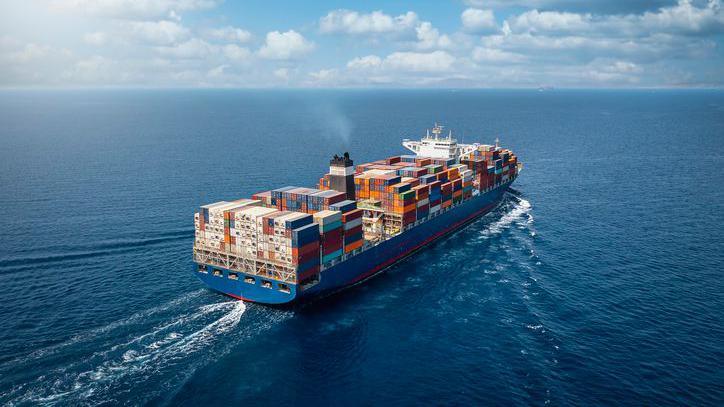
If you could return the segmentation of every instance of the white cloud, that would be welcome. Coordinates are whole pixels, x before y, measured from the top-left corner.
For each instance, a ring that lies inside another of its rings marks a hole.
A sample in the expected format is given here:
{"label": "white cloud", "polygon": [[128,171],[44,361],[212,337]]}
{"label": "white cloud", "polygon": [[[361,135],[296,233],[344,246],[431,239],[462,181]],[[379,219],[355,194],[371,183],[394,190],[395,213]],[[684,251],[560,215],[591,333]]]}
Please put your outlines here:
{"label": "white cloud", "polygon": [[383,59],[375,55],[370,55],[362,57],[358,57],[351,60],[346,65],[349,70],[356,71],[377,72],[375,73],[385,72],[390,74],[394,73],[411,72],[442,73],[453,70],[456,61],[455,57],[444,51],[436,51],[428,53],[414,52],[395,52],[390,54]]}
{"label": "white cloud", "polygon": [[439,29],[434,28],[430,22],[423,22],[416,27],[416,32],[418,41],[417,48],[424,50],[430,49],[449,48],[452,43],[450,39],[447,35],[441,35],[438,30]]}
{"label": "white cloud", "polygon": [[282,33],[278,31],[267,32],[265,44],[259,49],[259,54],[262,58],[283,60],[294,59],[300,57],[314,49],[315,44],[307,40],[300,34],[293,30]]}
{"label": "white cloud", "polygon": [[403,52],[396,52],[391,54],[385,58],[384,65],[392,69],[420,72],[442,72],[449,71],[453,66],[455,59],[452,55],[444,51],[436,51],[429,53]]}
{"label": "white cloud", "polygon": [[642,73],[643,69],[636,64],[628,61],[610,61],[603,59],[599,59],[591,62],[582,70],[584,77],[597,82],[612,83],[628,83],[630,84],[639,82],[640,78],[637,74]]}
{"label": "white cloud", "polygon": [[489,32],[497,30],[497,25],[493,11],[485,9],[467,8],[461,15],[461,19],[463,27],[466,31],[476,33]]}
{"label": "white cloud", "polygon": [[125,28],[129,30],[131,36],[142,41],[160,45],[168,45],[176,43],[187,38],[190,32],[187,28],[175,22],[166,20],[152,22],[146,21],[131,21],[122,23],[121,28]]}
{"label": "white cloud", "polygon": [[321,80],[327,80],[332,78],[336,76],[338,72],[336,69],[323,69],[318,71],[312,72],[310,74],[314,79]]}
{"label": "white cloud", "polygon": [[213,78],[215,78],[223,76],[226,69],[230,67],[228,64],[223,64],[211,69],[207,72],[207,76]]}
{"label": "white cloud", "polygon": [[175,19],[178,17],[177,13],[187,11],[212,8],[217,5],[220,1],[212,0],[55,0],[51,2],[51,7],[58,10],[65,10],[70,12],[79,13],[100,17],[115,18],[140,19],[154,19],[162,17]]}
{"label": "white cloud", "polygon": [[719,32],[724,32],[724,13],[720,0],[708,0],[706,7],[697,7],[691,0],[679,0],[678,4],[673,7],[662,8],[656,12],[645,12],[640,19],[642,24],[647,28],[651,30],[663,30],[688,33]]}
{"label": "white cloud", "polygon": [[386,69],[400,71],[423,72],[443,72],[451,70],[455,61],[455,57],[444,51],[435,51],[430,53],[410,52],[395,52],[387,56],[381,64]]}
{"label": "white cloud", "polygon": [[280,68],[273,71],[274,76],[285,81],[288,81],[289,79],[290,74],[289,69],[285,68]]}
{"label": "white cloud", "polygon": [[221,52],[222,50],[224,56],[229,59],[239,61],[243,61],[251,59],[251,52],[246,48],[240,47],[235,44],[228,44],[221,47]]}
{"label": "white cloud", "polygon": [[351,60],[347,63],[347,67],[351,69],[367,69],[380,67],[382,63],[382,59],[375,55],[368,55],[370,56],[358,57]]}
{"label": "white cloud", "polygon": [[249,42],[251,40],[252,36],[250,32],[242,29],[230,26],[226,26],[221,28],[209,30],[209,36],[214,38],[228,41],[232,42],[245,43]]}
{"label": "white cloud", "polygon": [[586,31],[591,23],[591,16],[573,13],[561,12],[540,12],[537,10],[530,10],[519,15],[509,20],[509,27],[516,32],[579,32]]}
{"label": "white cloud", "polygon": [[193,38],[185,42],[172,46],[158,47],[157,49],[160,54],[165,56],[183,59],[199,59],[207,57],[214,54],[217,50],[214,46],[198,38]]}
{"label": "white cloud", "polygon": [[526,57],[524,55],[493,48],[477,47],[473,51],[472,56],[475,61],[482,62],[491,62],[495,63],[500,62],[512,63],[525,61]]}
{"label": "white cloud", "polygon": [[381,11],[374,11],[368,14],[360,13],[356,11],[341,9],[329,12],[326,16],[321,18],[319,23],[321,32],[326,33],[331,33],[338,32],[352,34],[381,33],[398,32],[410,30],[417,24],[418,19],[417,14],[411,11],[395,17],[386,14]]}
{"label": "white cloud", "polygon": [[107,40],[107,35],[103,32],[94,32],[92,33],[88,33],[84,35],[84,41],[88,44],[96,46],[100,46],[105,44]]}
{"label": "white cloud", "polygon": [[553,34],[596,35],[613,37],[620,36],[645,36],[657,33],[701,34],[701,33],[724,32],[724,13],[722,9],[720,0],[711,0],[704,6],[698,7],[689,0],[680,0],[675,6],[665,7],[655,11],[648,11],[642,14],[616,15],[595,15],[588,13],[584,14],[555,11],[546,11],[530,10],[506,20],[513,32],[524,32]]}

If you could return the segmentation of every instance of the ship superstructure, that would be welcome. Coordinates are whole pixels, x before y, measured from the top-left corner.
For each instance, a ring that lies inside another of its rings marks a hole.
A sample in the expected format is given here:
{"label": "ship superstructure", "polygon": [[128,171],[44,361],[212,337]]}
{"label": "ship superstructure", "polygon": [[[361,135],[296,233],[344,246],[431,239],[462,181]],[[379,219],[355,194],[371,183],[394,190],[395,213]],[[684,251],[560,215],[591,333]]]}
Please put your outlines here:
{"label": "ship superstructure", "polygon": [[383,160],[355,165],[349,154],[335,155],[330,162],[329,172],[320,179],[318,188],[284,187],[256,194],[248,199],[204,205],[195,216],[196,236],[194,246],[195,273],[209,287],[236,298],[268,304],[283,304],[330,293],[368,278],[427,244],[465,225],[493,208],[517,176],[521,166],[514,153],[497,145],[459,144],[450,131],[443,136],[443,127],[436,124],[420,141],[403,140],[403,146],[416,154],[389,157]]}

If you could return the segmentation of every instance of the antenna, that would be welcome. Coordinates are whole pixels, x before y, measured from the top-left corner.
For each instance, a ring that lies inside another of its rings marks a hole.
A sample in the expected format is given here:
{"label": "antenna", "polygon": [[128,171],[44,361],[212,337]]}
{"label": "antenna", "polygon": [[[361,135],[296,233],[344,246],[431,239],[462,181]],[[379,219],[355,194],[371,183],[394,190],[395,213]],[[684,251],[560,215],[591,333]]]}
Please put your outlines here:
{"label": "antenna", "polygon": [[496,149],[497,148],[499,148],[499,138],[496,137],[495,142]]}

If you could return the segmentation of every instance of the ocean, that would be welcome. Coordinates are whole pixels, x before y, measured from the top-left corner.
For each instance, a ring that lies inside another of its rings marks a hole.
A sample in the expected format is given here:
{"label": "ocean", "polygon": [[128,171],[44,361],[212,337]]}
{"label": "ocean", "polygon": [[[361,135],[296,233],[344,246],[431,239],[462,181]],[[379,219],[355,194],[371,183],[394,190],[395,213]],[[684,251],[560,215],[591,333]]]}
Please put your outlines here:
{"label": "ocean", "polygon": [[[13,91],[0,91],[0,305],[0,405],[110,405],[311,405],[723,405],[724,396],[724,92],[701,90],[248,90],[115,90]],[[515,151],[526,167],[498,209],[364,284],[299,308],[279,309],[235,301],[204,288],[192,271],[193,214],[200,204],[249,196],[253,193],[287,185],[313,186],[326,171],[330,156],[348,151],[357,164],[403,153],[401,138],[417,138],[436,122],[446,125],[461,142],[499,142]]]}

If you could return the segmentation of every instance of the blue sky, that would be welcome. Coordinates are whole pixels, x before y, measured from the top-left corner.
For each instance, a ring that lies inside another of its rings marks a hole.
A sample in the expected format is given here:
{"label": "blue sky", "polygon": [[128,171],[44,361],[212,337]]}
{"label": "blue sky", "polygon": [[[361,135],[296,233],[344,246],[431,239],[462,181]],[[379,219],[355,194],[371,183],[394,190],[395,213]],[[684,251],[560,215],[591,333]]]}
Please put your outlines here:
{"label": "blue sky", "polygon": [[724,54],[720,48],[724,37],[724,11],[720,0],[588,0],[505,0],[320,2],[312,1],[127,0],[4,0],[0,5],[0,87],[229,87],[233,88],[286,87],[334,88],[429,87],[479,88],[512,87],[722,87],[724,83]]}

